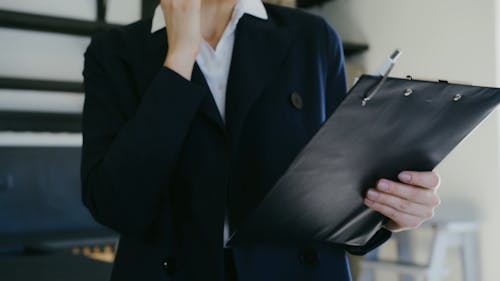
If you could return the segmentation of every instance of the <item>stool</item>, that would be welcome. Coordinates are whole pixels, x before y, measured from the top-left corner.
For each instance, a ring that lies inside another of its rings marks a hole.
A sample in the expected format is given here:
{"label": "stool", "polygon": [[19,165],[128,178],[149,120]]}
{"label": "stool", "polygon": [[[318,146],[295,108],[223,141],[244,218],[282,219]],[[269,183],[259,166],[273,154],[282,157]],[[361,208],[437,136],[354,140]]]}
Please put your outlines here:
{"label": "stool", "polygon": [[471,221],[440,221],[438,222],[431,222],[430,225],[434,230],[434,235],[429,262],[425,265],[416,264],[411,262],[411,252],[409,244],[409,237],[407,232],[396,233],[394,238],[398,240],[398,251],[400,256],[400,260],[395,262],[379,260],[377,258],[378,251],[374,251],[363,258],[360,265],[361,269],[359,281],[374,281],[374,270],[382,270],[395,272],[400,274],[401,280],[408,281],[414,280],[415,277],[423,277],[428,281],[438,281],[447,272],[444,267],[444,262],[447,250],[452,247],[456,247],[460,248],[463,278],[464,281],[480,281],[477,240],[478,223]]}

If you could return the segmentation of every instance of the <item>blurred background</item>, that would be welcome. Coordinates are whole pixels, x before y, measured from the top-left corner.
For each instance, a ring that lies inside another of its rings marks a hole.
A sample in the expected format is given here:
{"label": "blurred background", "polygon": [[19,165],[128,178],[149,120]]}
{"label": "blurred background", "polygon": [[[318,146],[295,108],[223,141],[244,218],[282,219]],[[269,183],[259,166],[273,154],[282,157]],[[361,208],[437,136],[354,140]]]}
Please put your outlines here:
{"label": "blurred background", "polygon": [[[84,97],[82,83],[83,54],[90,40],[90,36],[98,31],[150,17],[158,1],[122,0],[44,0],[0,0],[0,280],[108,280],[117,235],[108,229],[97,225],[82,205],[80,198],[79,164],[81,140],[80,117]],[[500,86],[500,1],[430,0],[411,1],[401,0],[334,0],[328,1],[306,0],[281,0],[272,2],[305,10],[325,17],[343,38],[349,81],[364,73],[374,73],[396,47],[404,52],[391,76],[399,77],[411,76],[416,79],[442,80],[484,86]],[[377,251],[362,258],[352,257],[352,271],[356,280],[438,280],[497,281],[500,275],[500,268],[497,264],[500,247],[500,172],[500,116],[495,112],[436,168],[442,177],[441,194],[443,201],[432,221],[417,230],[397,235]]]}

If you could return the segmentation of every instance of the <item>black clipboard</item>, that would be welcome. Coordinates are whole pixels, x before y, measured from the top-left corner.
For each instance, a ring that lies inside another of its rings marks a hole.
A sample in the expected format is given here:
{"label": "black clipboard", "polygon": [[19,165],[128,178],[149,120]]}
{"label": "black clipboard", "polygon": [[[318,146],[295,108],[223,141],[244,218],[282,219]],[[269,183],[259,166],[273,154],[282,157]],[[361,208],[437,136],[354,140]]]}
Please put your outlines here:
{"label": "black clipboard", "polygon": [[366,75],[361,77],[341,104],[294,160],[285,173],[268,193],[260,204],[232,235],[230,245],[242,241],[316,241],[353,246],[364,246],[381,227],[386,217],[364,206],[363,199],[367,189],[374,186],[378,179],[383,178],[397,180],[397,174],[403,170],[425,171],[432,170],[481,122],[493,111],[500,101],[500,89],[437,82],[402,79]]}

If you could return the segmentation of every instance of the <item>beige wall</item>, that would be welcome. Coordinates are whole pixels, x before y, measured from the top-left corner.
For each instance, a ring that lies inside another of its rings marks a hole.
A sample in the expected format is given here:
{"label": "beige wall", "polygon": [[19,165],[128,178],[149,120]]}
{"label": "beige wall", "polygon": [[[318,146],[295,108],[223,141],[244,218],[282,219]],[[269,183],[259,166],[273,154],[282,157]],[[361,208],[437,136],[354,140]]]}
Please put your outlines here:
{"label": "beige wall", "polygon": [[[396,0],[337,0],[313,11],[324,16],[339,32],[344,40],[369,43],[370,47],[368,52],[349,61],[365,67],[368,72],[374,72],[393,49],[400,48],[404,53],[393,72],[393,76],[405,76],[409,74],[415,77],[467,81],[477,85],[499,86],[499,74],[500,60],[498,55],[499,51],[500,25],[496,24],[500,15],[500,8],[497,4],[498,0],[481,0],[477,1],[455,0],[422,0],[418,1]],[[498,113],[495,113],[448,157],[437,169],[443,178],[441,192],[444,202],[437,215],[450,214],[460,217],[473,215],[475,208],[482,222],[480,235],[482,276],[484,281],[497,281],[500,275],[500,266],[496,265],[500,257],[500,204],[496,203],[500,195],[500,164],[499,139],[500,125]],[[428,236],[419,236],[417,242],[429,244]],[[456,208],[454,202],[465,202],[462,208]],[[448,280],[456,280],[456,275],[451,273]],[[468,203],[473,207],[465,207]]]}

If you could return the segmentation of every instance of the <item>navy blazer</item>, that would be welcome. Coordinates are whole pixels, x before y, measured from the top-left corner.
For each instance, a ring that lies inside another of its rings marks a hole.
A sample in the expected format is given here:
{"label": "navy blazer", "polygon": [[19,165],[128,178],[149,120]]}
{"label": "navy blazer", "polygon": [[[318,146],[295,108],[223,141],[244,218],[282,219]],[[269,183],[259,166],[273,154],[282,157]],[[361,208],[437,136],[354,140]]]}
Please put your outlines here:
{"label": "navy blazer", "polygon": [[[150,34],[151,18],[95,35],[85,54],[84,81],[86,94],[83,114],[82,187],[83,201],[97,221],[120,233],[120,240],[111,280],[224,280],[223,226],[226,207],[232,224],[237,227],[259,202],[329,115],[335,110],[346,94],[346,84],[342,46],[337,33],[321,18],[297,10],[265,4],[270,19],[264,20],[245,14],[238,23],[227,89],[225,124],[221,118],[209,89],[198,66],[194,68],[192,81],[187,80],[163,65],[167,49],[166,29]],[[272,244],[246,242],[232,247],[239,280],[329,280],[344,281],[351,280],[345,254],[346,247],[316,243],[292,243]],[[366,247],[353,247],[346,249],[356,254],[363,254],[385,241],[391,233],[381,230]]]}

